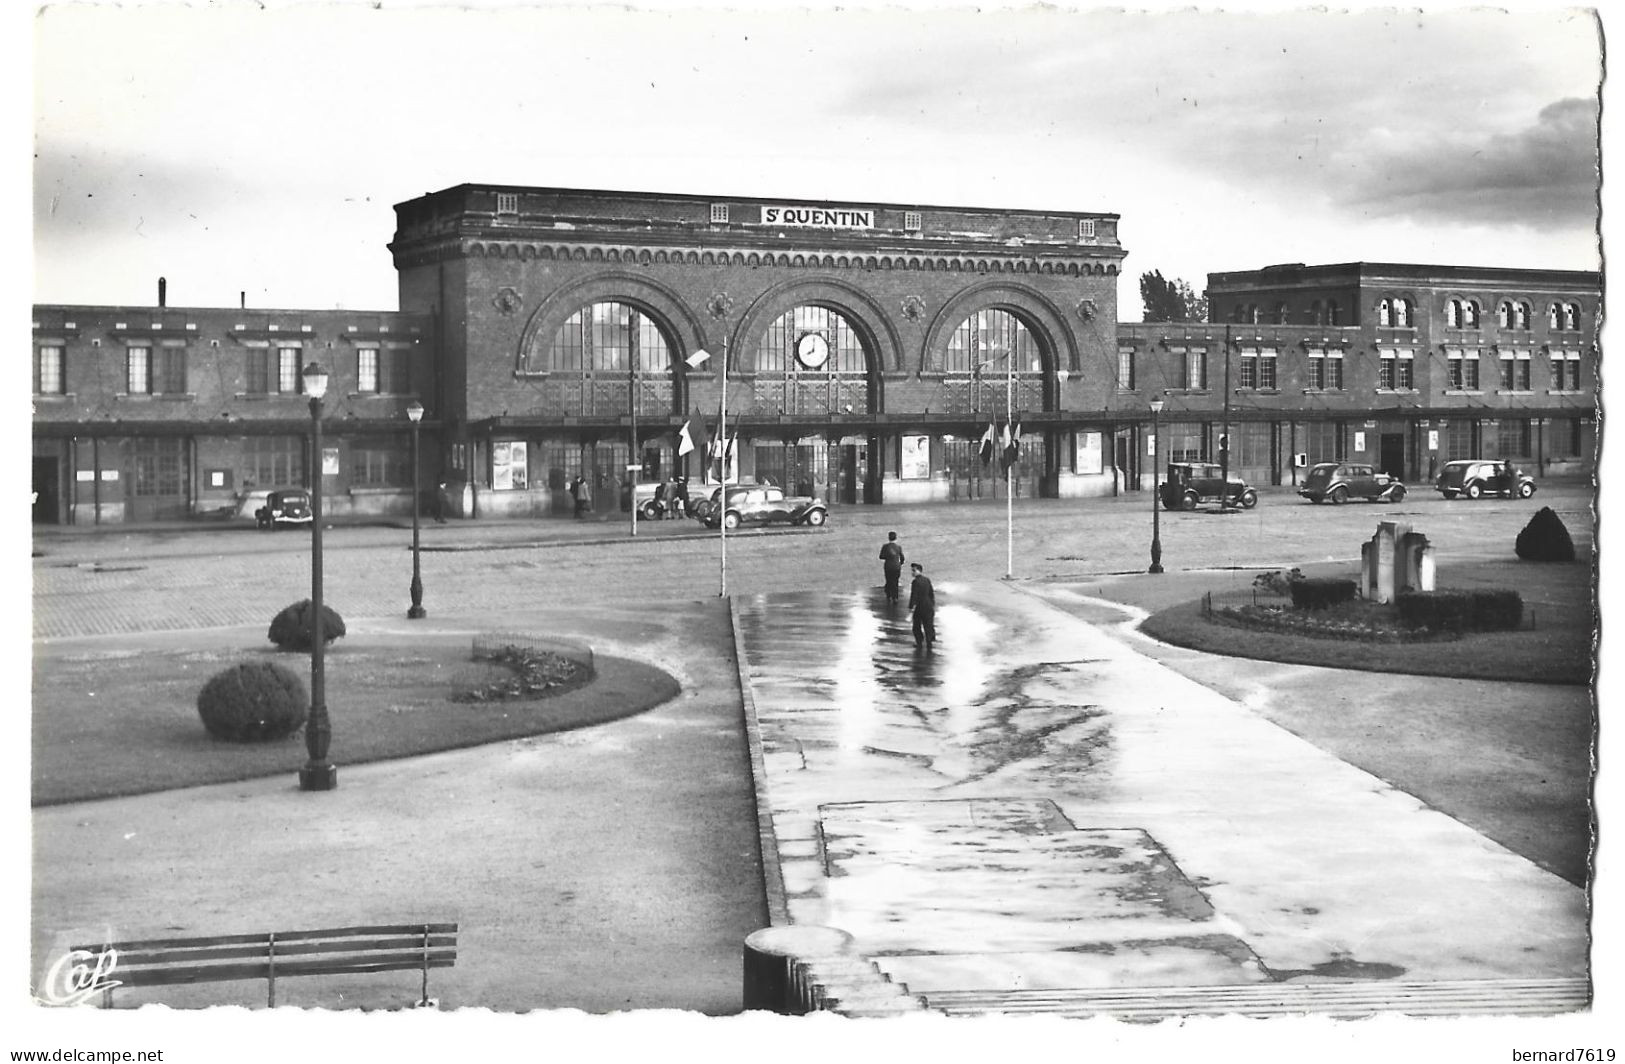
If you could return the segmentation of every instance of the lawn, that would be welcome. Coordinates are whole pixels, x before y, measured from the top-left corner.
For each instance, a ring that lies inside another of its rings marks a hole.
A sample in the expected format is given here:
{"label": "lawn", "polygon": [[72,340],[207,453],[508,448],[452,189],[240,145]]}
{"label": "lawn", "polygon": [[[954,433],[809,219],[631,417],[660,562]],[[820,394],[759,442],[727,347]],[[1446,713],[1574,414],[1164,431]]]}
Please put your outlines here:
{"label": "lawn", "polygon": [[[189,649],[96,650],[36,648],[32,741],[32,798],[36,806],[149,792],[287,773],[290,783],[306,756],[302,732],[286,740],[261,745],[215,741],[205,731],[196,709],[196,695],[210,675],[247,660],[275,660],[289,667],[309,683],[309,655],[283,652],[237,635],[238,643],[219,640]],[[454,697],[508,678],[512,672],[493,661],[475,661],[468,636],[341,638],[326,651],[326,699],[334,732],[329,756],[340,766],[470,746],[580,727],[639,713],[678,695],[678,681],[657,668],[598,654],[595,678],[585,686],[533,701],[457,702]]]}
{"label": "lawn", "polygon": [[[1210,617],[1199,599],[1153,612],[1141,630],[1165,642],[1210,653],[1265,660],[1392,673],[1586,685],[1592,677],[1593,642],[1597,628],[1592,566],[1582,563],[1537,563],[1512,559],[1463,562],[1439,567],[1435,586],[1439,589],[1514,589],[1524,602],[1524,627],[1514,631],[1470,634],[1454,640],[1410,642],[1374,642],[1311,637],[1271,630],[1251,629]],[[1213,593],[1213,607],[1253,603],[1254,591],[1230,589]],[[1358,570],[1347,568],[1316,570],[1305,575],[1358,579]],[[1257,603],[1287,603],[1285,598],[1259,589]]]}

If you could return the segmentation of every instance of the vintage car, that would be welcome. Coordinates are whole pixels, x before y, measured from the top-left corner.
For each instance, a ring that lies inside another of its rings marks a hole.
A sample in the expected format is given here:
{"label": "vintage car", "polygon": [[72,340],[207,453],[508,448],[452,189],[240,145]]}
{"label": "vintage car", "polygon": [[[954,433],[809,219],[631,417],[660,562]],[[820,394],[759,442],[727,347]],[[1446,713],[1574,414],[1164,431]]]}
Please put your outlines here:
{"label": "vintage car", "polygon": [[1340,505],[1352,498],[1361,498],[1369,501],[1398,502],[1404,499],[1407,489],[1402,482],[1369,464],[1325,462],[1317,464],[1311,468],[1298,492],[1299,495],[1317,504],[1324,502]]}
{"label": "vintage car", "polygon": [[258,529],[274,529],[283,525],[308,525],[313,521],[310,493],[302,489],[284,489],[270,492],[267,496],[265,504],[257,510],[255,515]]}
{"label": "vintage car", "polygon": [[1220,463],[1194,462],[1171,462],[1168,467],[1167,478],[1160,487],[1160,498],[1164,508],[1191,510],[1204,503],[1225,503],[1251,509],[1258,503],[1258,493],[1234,473],[1230,474],[1227,487],[1221,497],[1221,485],[1225,484]]}
{"label": "vintage car", "polygon": [[703,519],[707,527],[718,527],[719,522],[730,530],[743,524],[767,524],[776,523],[818,526],[824,524],[828,516],[827,506],[820,498],[809,496],[786,496],[778,486],[730,486],[727,490],[726,505],[720,507],[714,502]]}
{"label": "vintage car", "polygon": [[1445,499],[1455,499],[1458,495],[1473,499],[1486,495],[1502,497],[1528,498],[1534,494],[1536,486],[1532,477],[1503,460],[1458,460],[1445,463],[1437,475],[1435,486]]}

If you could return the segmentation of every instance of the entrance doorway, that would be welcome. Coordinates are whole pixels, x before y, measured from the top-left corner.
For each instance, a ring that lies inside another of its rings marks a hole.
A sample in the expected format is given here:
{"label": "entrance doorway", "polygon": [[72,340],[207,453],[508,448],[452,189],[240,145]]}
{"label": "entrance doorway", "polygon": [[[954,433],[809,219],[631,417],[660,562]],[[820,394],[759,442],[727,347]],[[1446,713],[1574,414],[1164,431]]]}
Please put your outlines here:
{"label": "entrance doorway", "polygon": [[60,522],[60,477],[59,460],[54,457],[43,457],[35,456],[33,460],[32,483],[33,498],[32,519],[33,523],[55,524]]}
{"label": "entrance doorway", "polygon": [[1379,448],[1380,470],[1398,479],[1405,479],[1405,437],[1403,433],[1384,433],[1380,435]]}

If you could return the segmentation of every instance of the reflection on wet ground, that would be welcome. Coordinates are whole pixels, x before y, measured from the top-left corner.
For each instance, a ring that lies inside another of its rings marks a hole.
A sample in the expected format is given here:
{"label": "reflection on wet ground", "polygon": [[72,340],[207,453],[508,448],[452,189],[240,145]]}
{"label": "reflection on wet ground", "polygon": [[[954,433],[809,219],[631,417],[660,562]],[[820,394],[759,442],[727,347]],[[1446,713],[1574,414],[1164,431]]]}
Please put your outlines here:
{"label": "reflection on wet ground", "polygon": [[1584,894],[1423,805],[1036,599],[998,584],[939,585],[938,642],[930,652],[915,648],[908,611],[873,591],[764,595],[735,601],[766,771],[758,786],[771,813],[791,923],[841,928],[888,975],[924,995],[1064,988],[1238,986],[1276,981],[1572,977],[1585,974]]}

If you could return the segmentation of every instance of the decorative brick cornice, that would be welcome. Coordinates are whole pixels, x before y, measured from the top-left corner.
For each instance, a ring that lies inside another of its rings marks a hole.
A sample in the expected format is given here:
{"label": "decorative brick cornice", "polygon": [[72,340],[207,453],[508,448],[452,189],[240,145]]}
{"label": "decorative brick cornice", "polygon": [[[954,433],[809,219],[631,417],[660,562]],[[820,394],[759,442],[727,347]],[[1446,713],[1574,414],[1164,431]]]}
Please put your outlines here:
{"label": "decorative brick cornice", "polygon": [[1018,275],[1115,276],[1121,271],[1117,254],[1035,254],[1010,251],[882,250],[875,251],[790,249],[771,250],[719,247],[642,247],[621,243],[571,242],[481,237],[477,238],[445,238],[419,242],[396,251],[396,266],[401,268],[460,258],[474,258],[651,266],[680,265],[703,267],[769,267],[829,270],[909,270],[933,272]]}

